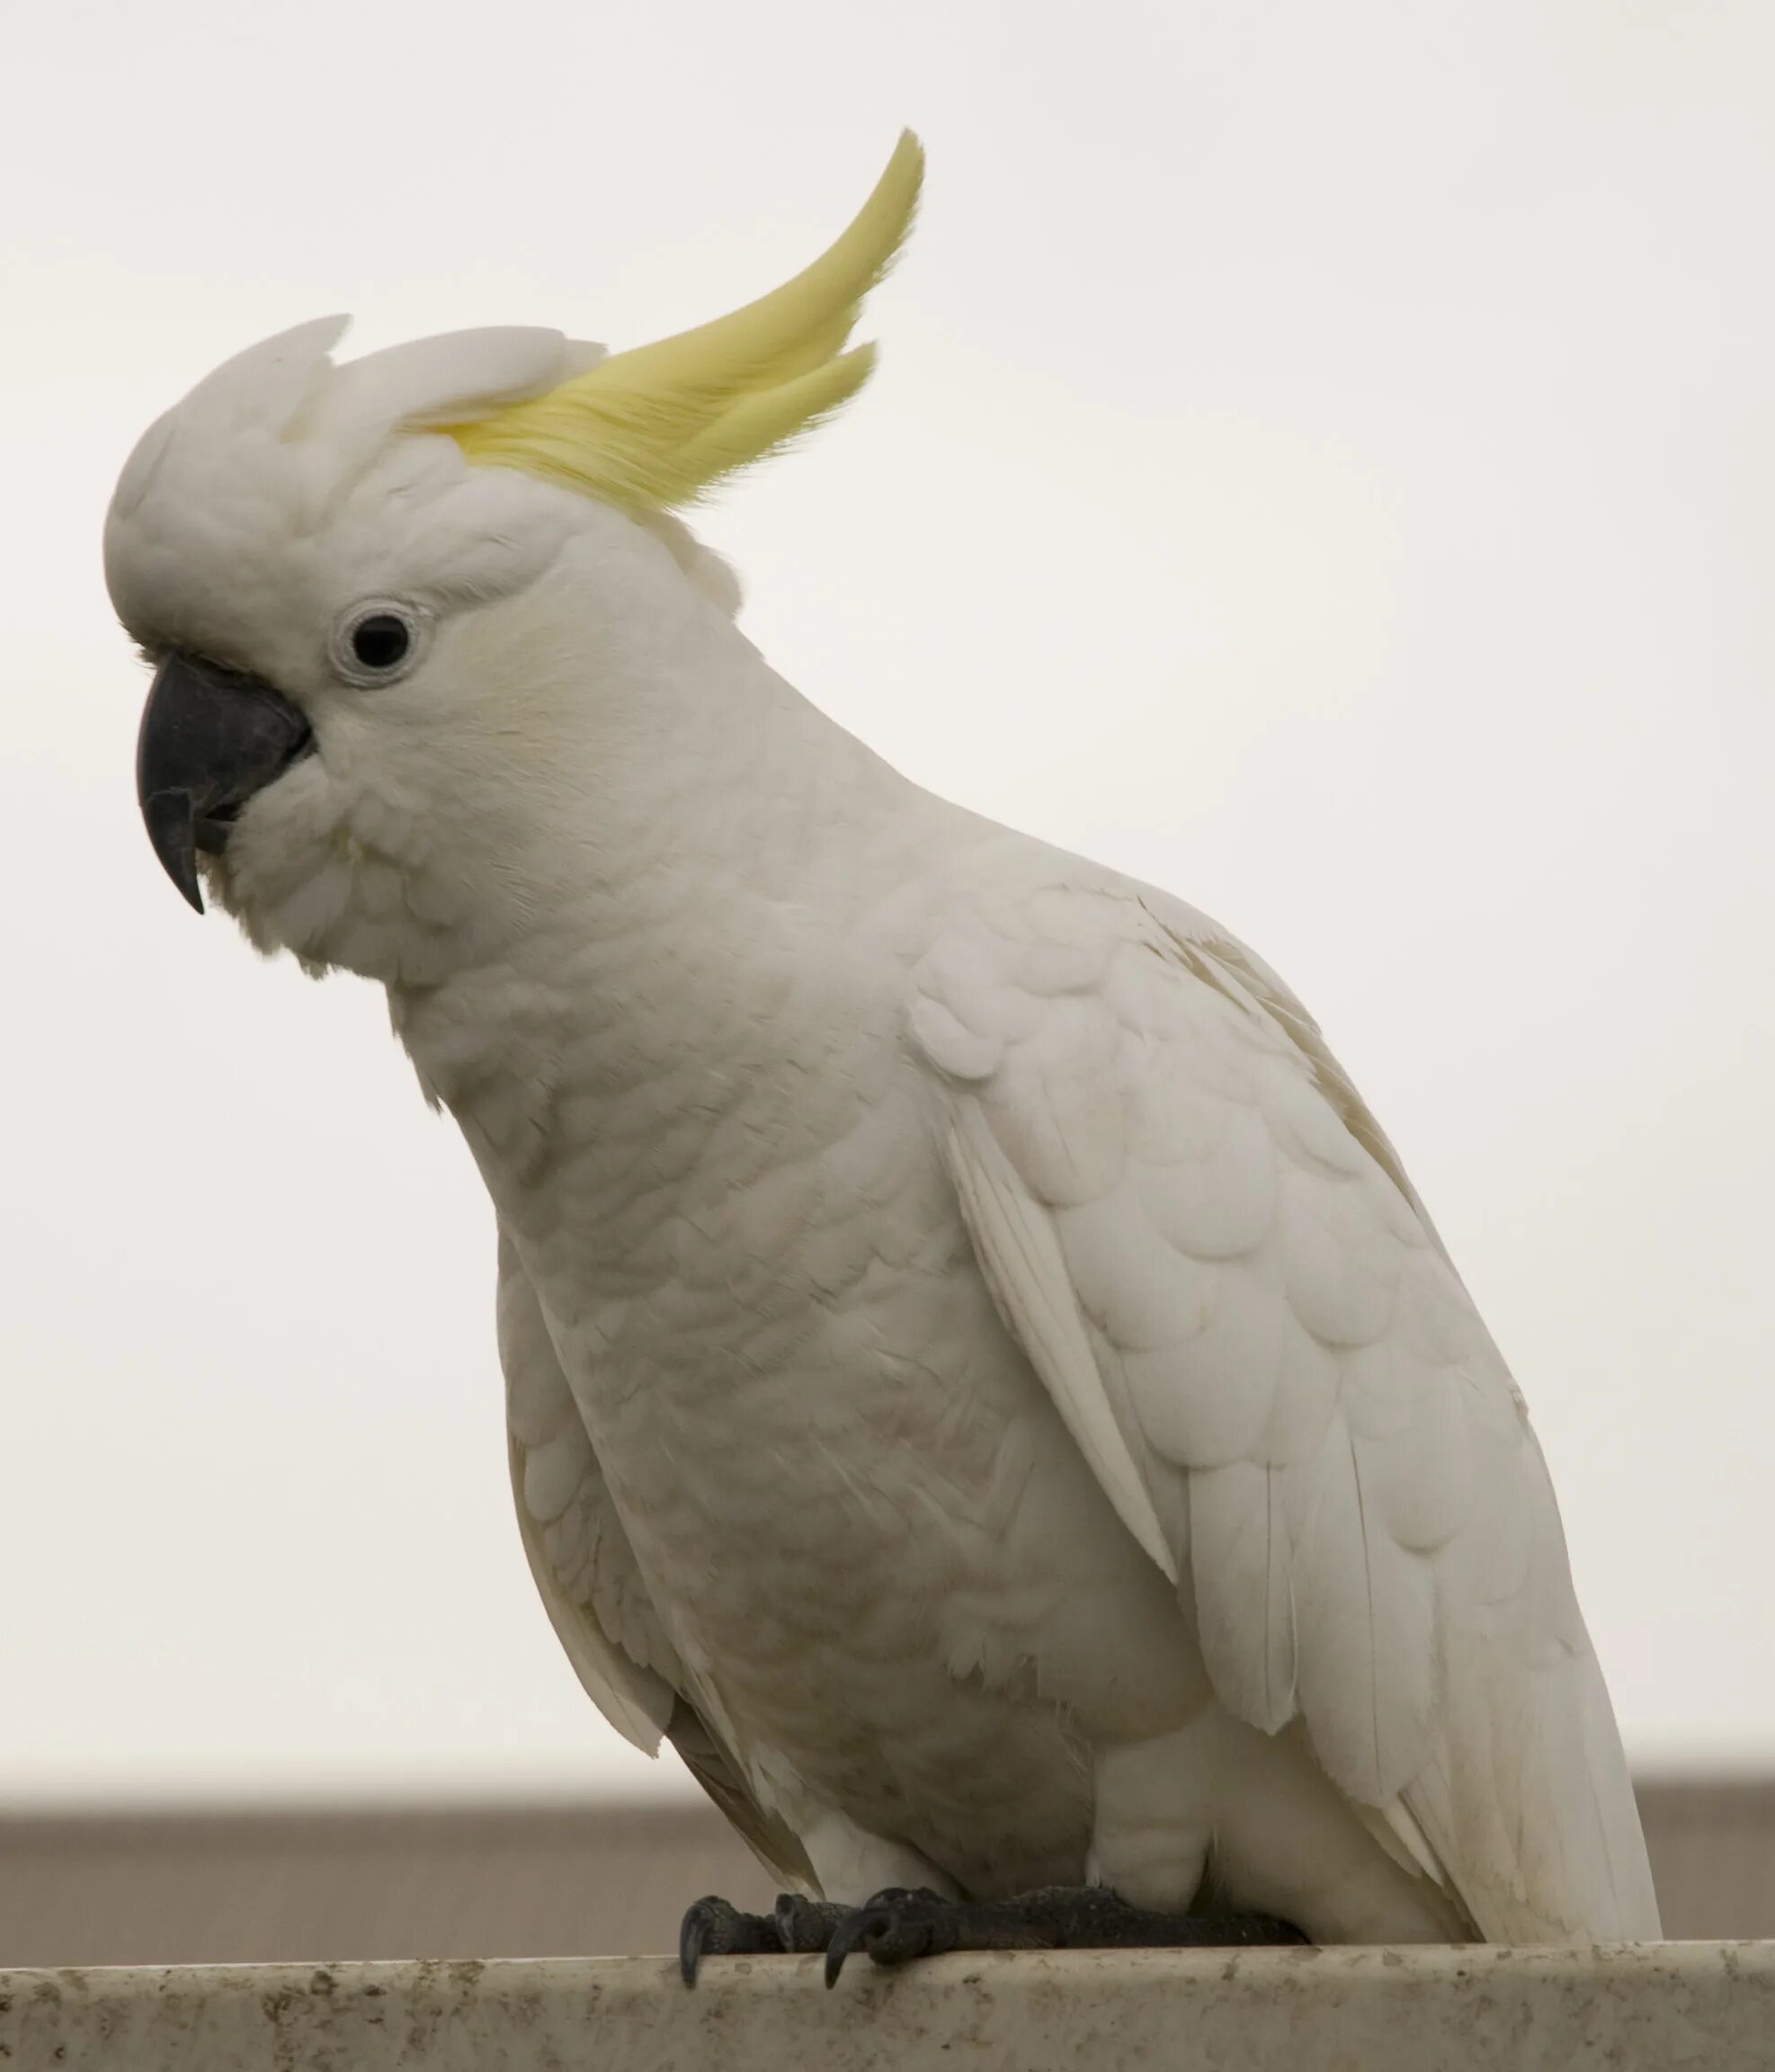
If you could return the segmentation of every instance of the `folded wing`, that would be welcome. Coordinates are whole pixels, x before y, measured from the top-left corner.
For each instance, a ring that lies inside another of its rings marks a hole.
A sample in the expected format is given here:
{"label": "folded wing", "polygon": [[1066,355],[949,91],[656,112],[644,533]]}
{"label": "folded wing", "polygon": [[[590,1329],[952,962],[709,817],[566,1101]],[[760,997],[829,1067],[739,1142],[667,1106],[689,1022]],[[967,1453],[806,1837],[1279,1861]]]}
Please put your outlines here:
{"label": "folded wing", "polygon": [[1322,1766],[1378,1829],[1458,1898],[1481,1934],[1493,1941],[1657,1936],[1658,1918],[1630,1784],[1606,1692],[1574,1594],[1556,1505],[1522,1399],[1388,1145],[1299,1003],[1248,952],[1186,906],[1079,866],[958,918],[917,970],[912,1031],[941,1087],[947,1156],[977,1252],[1007,1318],[1128,1529],[1191,1598],[1209,1672],[1230,1711],[1268,1732],[1300,1717]]}

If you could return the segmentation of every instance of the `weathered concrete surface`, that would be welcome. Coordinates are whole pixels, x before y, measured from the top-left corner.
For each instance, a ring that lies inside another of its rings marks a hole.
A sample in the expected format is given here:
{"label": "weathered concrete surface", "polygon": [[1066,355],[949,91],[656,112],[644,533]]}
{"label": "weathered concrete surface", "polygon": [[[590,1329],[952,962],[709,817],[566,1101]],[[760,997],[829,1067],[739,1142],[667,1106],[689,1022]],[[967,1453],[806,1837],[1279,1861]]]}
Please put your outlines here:
{"label": "weathered concrete surface", "polygon": [[1775,1943],[1691,1943],[1583,1951],[1434,1948],[950,1957],[890,1976],[858,1960],[829,1994],[814,1959],[710,1960],[694,1994],[661,1959],[0,1972],[0,2063],[9,2072],[958,2072],[959,2067],[1044,2072],[1173,2067],[1199,2072],[1458,2072],[1483,2065],[1522,2072],[1766,2072],[1775,2062]]}

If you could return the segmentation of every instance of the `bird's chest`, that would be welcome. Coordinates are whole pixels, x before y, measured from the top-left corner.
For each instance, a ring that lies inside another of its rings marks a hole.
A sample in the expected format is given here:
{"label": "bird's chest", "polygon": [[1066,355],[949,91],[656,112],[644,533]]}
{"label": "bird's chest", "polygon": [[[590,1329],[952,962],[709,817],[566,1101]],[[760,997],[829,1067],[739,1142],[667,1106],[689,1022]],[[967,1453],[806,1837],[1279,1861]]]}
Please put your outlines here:
{"label": "bird's chest", "polygon": [[[917,1082],[887,1075],[776,1107],[772,1129],[736,1127],[674,1185],[599,1207],[605,1181],[587,1173],[520,1243],[642,1576],[682,1656],[763,1738],[786,1745],[812,1731],[827,1746],[821,1704],[831,1697],[885,1725],[905,1705],[950,1706],[958,1676],[1004,1694],[1040,1686],[1078,1710],[1118,1680],[1104,1674],[1105,1653],[1143,1664],[1175,1614],[1166,1583],[1123,1531],[996,1308],[977,1261]],[[979,1711],[984,1744],[1005,1728],[996,1699]],[[1168,1686],[1153,1702],[1176,1709]]]}
{"label": "bird's chest", "polygon": [[1125,1532],[993,1303],[942,1158],[935,1090],[889,1041],[858,1046],[839,1069],[752,1073],[704,1049],[675,1076],[656,1072],[595,1110],[561,1095],[512,1125],[523,1171],[478,1147],[509,1235],[534,1288],[645,1588],[698,1695],[755,1779],[782,1776],[879,1832],[906,1831],[915,1804],[941,1828],[958,1778],[999,1781],[1008,1835],[1038,1838],[1019,1875],[1050,1877],[1076,1836],[1078,1766],[1065,1720],[1122,1729],[1171,1720],[1196,1699],[1171,1638],[1177,1613],[1169,1584]]}
{"label": "bird's chest", "polygon": [[691,1588],[714,1616],[725,1576],[753,1594],[766,1569],[781,1584],[854,1548],[905,1541],[918,1514],[934,1508],[984,1519],[1003,1477],[1023,1380],[974,1264],[972,1250],[914,1088],[885,1084],[777,1094],[709,1121],[700,1146],[640,1190],[613,1169],[610,1136],[576,1168],[566,1166],[521,1244],[586,1425],[643,1566],[673,1598]]}
{"label": "bird's chest", "polygon": [[[941,1159],[934,1090],[906,1058],[896,996],[846,980],[842,958],[789,960],[732,975],[724,1012],[649,982],[675,1012],[650,1013],[643,989],[582,990],[571,1012],[526,1018],[503,996],[495,1016],[452,1002],[455,1051],[410,1018],[406,1034],[426,1078],[457,1113],[533,1288],[638,1560],[660,1601],[690,1599],[716,1617],[725,1577],[749,1594],[801,1566],[908,1540],[926,1513],[990,1525],[1021,1472],[1027,1415],[1040,1392],[993,1309]],[[616,1000],[602,1021],[584,1003]]]}

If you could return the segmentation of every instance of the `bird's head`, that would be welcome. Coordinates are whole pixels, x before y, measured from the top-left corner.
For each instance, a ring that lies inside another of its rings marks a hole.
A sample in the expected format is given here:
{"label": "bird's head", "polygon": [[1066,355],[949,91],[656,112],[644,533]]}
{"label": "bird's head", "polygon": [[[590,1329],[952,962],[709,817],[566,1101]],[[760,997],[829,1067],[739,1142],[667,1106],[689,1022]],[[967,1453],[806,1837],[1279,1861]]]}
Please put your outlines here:
{"label": "bird's head", "polygon": [[[923,154],[908,134],[860,215],[822,258],[772,295],[702,327],[613,357],[540,329],[490,329],[434,337],[335,365],[343,319],[317,320],[264,342],[223,364],[147,433],[122,472],[106,523],[106,572],[114,606],[155,669],[137,751],[139,799],[156,853],[193,906],[206,884],[260,946],[399,980],[438,976],[500,911],[535,896],[525,858],[541,839],[593,842],[601,692],[624,674],[706,669],[712,623],[731,642],[736,587],[674,516],[724,478],[772,452],[847,401],[870,372],[871,349],[847,349],[861,300],[899,251],[916,204]],[[604,724],[634,728],[632,710]]]}

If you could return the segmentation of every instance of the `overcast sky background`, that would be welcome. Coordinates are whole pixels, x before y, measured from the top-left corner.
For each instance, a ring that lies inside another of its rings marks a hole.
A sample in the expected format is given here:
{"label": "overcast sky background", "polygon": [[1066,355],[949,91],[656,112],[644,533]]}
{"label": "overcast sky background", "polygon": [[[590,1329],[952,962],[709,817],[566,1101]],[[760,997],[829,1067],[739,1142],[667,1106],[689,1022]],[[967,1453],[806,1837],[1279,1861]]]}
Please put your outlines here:
{"label": "overcast sky background", "polygon": [[351,351],[466,324],[529,321],[627,345],[719,312],[795,272],[844,223],[909,121],[930,147],[926,210],[908,259],[870,311],[883,370],[848,419],[727,497],[704,527],[747,578],[746,629],[792,682],[933,789],[1167,885],[1235,927],[1302,992],[1396,1140],[1528,1393],[1560,1488],[1580,1590],[1637,1758],[1775,1763],[1774,999],[1770,814],[1775,562],[1775,12],[1765,0],[1238,4],[588,4],[137,0],[22,12],[7,26],[0,505],[6,575],[4,1184],[0,1208],[0,1576],[5,1580],[0,1798],[535,1790],[656,1780],[583,1700],[530,1586],[509,1505],[491,1311],[492,1219],[454,1129],[424,1109],[372,988],[258,961],[219,915],[200,924],[159,872],[136,817],[130,757],[144,680],[106,606],[98,539],[111,481],[139,431],[218,361],[260,335],[333,308],[358,313]]}

